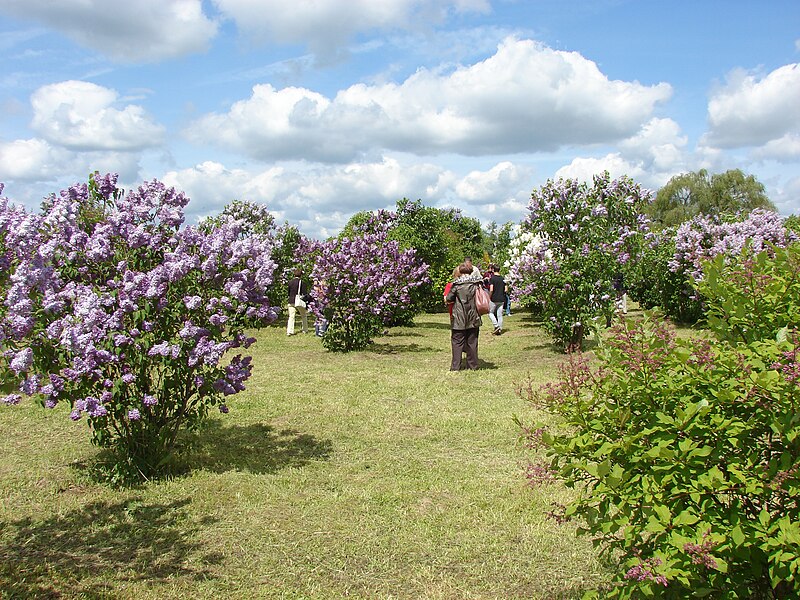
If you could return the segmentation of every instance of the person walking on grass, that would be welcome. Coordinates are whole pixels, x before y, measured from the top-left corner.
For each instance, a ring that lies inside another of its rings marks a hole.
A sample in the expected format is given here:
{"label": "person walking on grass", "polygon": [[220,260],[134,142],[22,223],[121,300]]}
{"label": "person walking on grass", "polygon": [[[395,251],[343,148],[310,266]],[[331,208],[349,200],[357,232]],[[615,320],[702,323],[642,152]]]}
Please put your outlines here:
{"label": "person walking on grass", "polygon": [[453,285],[445,298],[447,303],[453,303],[451,326],[451,343],[452,357],[450,371],[457,371],[461,369],[462,352],[466,354],[466,365],[471,370],[478,370],[478,342],[481,319],[475,303],[475,292],[477,287],[482,285],[482,279],[480,274],[474,274],[471,266],[462,263],[459,267],[459,277],[453,281]]}
{"label": "person walking on grass", "polygon": [[500,274],[497,266],[493,264],[489,267],[491,274],[489,281],[489,292],[490,296],[489,313],[489,317],[494,327],[493,335],[498,335],[502,333],[504,306],[505,308],[506,296],[505,283],[503,278]]}
{"label": "person walking on grass", "polygon": [[302,324],[302,333],[308,333],[307,312],[305,297],[308,298],[308,287],[306,283],[302,281],[302,271],[299,267],[294,270],[294,277],[288,282],[288,311],[287,336],[295,335],[295,325],[296,313],[300,313]]}

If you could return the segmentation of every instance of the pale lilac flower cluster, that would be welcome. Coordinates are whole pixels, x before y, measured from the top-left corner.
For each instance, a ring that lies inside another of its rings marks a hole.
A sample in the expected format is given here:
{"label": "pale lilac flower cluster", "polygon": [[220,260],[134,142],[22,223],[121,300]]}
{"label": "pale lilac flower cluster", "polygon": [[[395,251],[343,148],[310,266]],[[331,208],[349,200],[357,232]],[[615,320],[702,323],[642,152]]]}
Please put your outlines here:
{"label": "pale lilac flower cluster", "polygon": [[612,313],[615,294],[612,283],[614,277],[638,252],[649,231],[649,220],[641,213],[652,194],[627,177],[612,180],[607,172],[595,177],[591,185],[575,180],[551,180],[539,189],[534,190],[528,207],[529,215],[523,224],[519,242],[513,243],[507,279],[513,294],[513,299],[540,308],[546,327],[558,342],[580,343],[574,337],[590,333],[594,327],[594,318]]}
{"label": "pale lilac flower cluster", "polygon": [[334,239],[321,243],[310,243],[307,251],[315,255],[312,277],[315,291],[312,309],[319,316],[323,315],[331,322],[354,321],[368,314],[385,323],[390,322],[397,311],[407,308],[411,301],[411,290],[427,281],[428,265],[418,260],[414,249],[402,250],[398,242],[387,237],[395,218],[394,212],[380,211],[355,230],[353,237]]}
{"label": "pale lilac flower cluster", "polygon": [[512,240],[509,255],[509,259],[505,266],[507,272],[506,279],[511,290],[511,294],[514,301],[519,301],[526,297],[536,296],[540,283],[539,276],[558,269],[558,264],[553,257],[553,253],[549,248],[547,238],[538,233],[530,231],[520,234]]}
{"label": "pale lilac flower cluster", "polygon": [[797,235],[785,227],[781,216],[774,212],[762,209],[755,209],[742,220],[734,222],[723,222],[715,217],[700,215],[682,224],[677,230],[675,238],[676,248],[673,258],[669,263],[670,271],[677,273],[682,272],[698,281],[702,279],[702,263],[718,255],[737,256],[747,247],[754,255],[772,246],[785,247],[797,239]]}
{"label": "pale lilac flower cluster", "polygon": [[[92,427],[108,427],[108,420],[144,422],[152,418],[189,417],[192,410],[204,415],[204,405],[241,390],[251,371],[250,359],[238,357],[223,367],[223,356],[231,349],[248,346],[253,340],[242,335],[243,323],[270,322],[277,315],[265,296],[273,280],[272,245],[266,236],[241,236],[242,224],[231,218],[212,228],[182,227],[187,196],[157,181],[147,182],[125,195],[116,187],[116,174],[95,175],[88,185],[80,183],[46,199],[41,214],[30,214],[0,199],[0,262],[5,266],[0,277],[0,348],[0,376],[17,381],[23,394],[42,394],[49,408],[64,400],[72,403],[72,420],[88,414]],[[17,394],[7,397],[6,404],[17,401]]]}

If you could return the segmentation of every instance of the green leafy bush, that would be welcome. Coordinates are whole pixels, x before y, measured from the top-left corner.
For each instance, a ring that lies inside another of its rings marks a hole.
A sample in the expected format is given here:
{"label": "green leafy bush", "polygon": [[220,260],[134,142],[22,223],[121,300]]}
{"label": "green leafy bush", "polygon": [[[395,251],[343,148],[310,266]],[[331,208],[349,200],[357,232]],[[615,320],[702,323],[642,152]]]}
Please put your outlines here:
{"label": "green leafy bush", "polygon": [[762,339],[774,337],[777,330],[800,327],[800,305],[797,301],[800,296],[800,246],[794,245],[787,249],[776,248],[772,252],[776,253],[772,259],[767,251],[753,257],[743,253],[736,268],[725,269],[724,256],[716,256],[705,270],[705,277],[698,285],[698,291],[704,296],[714,296],[715,302],[709,303],[706,319],[708,327],[720,338],[735,343],[751,343]]}
{"label": "green leafy bush", "polygon": [[603,597],[622,598],[796,598],[800,592],[800,367],[798,360],[800,288],[796,277],[800,247],[777,250],[773,259],[763,252],[752,259],[706,262],[701,291],[707,300],[713,339],[679,339],[668,323],[652,318],[622,321],[598,351],[599,363],[593,367],[583,355],[571,354],[555,383],[527,394],[532,402],[560,416],[558,426],[526,426],[530,445],[543,447],[548,461],[528,469],[530,483],[544,486],[557,476],[576,491],[575,500],[558,512],[559,519],[574,519],[581,531],[593,537],[608,559],[619,568]]}
{"label": "green leafy bush", "polygon": [[641,308],[650,309],[658,307],[671,318],[682,323],[695,323],[703,317],[703,305],[698,299],[696,290],[690,278],[683,272],[675,272],[669,268],[674,256],[676,247],[674,229],[668,229],[653,235],[650,243],[644,244],[639,260],[630,262],[626,265],[625,276],[626,289],[632,300],[638,302]]}

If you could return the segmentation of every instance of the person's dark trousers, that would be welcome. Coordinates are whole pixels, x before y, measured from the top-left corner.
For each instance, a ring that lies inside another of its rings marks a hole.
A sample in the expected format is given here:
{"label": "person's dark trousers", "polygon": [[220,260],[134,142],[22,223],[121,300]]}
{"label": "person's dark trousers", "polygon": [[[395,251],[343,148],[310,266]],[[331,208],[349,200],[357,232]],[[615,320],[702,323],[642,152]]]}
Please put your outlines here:
{"label": "person's dark trousers", "polygon": [[465,330],[451,330],[451,337],[452,359],[451,366],[451,370],[455,371],[460,370],[462,352],[466,353],[467,368],[474,370],[478,368],[478,348],[479,328],[472,328]]}

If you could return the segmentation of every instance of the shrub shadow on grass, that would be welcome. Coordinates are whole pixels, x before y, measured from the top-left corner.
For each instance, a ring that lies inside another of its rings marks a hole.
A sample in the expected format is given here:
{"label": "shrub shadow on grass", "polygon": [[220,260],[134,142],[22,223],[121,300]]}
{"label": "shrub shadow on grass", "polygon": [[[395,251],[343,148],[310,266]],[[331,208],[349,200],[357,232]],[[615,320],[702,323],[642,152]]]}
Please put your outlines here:
{"label": "shrub shadow on grass", "polygon": [[541,328],[544,322],[541,319],[532,317],[531,315],[524,315],[518,322],[515,326],[524,329],[534,329]]}
{"label": "shrub shadow on grass", "polygon": [[[522,348],[523,351],[539,352],[546,351],[555,355],[566,357],[567,356],[567,352],[563,345],[553,342],[542,342],[542,343],[530,345]],[[594,351],[599,345],[599,341],[595,338],[584,340],[582,347],[581,352],[585,354]]]}
{"label": "shrub shadow on grass", "polygon": [[415,325],[419,328],[432,329],[439,329],[450,330],[450,324],[448,323],[424,322],[420,322]]}
{"label": "shrub shadow on grass", "polygon": [[227,426],[217,419],[207,422],[200,431],[193,435],[187,455],[188,462],[193,470],[199,469],[219,473],[235,470],[261,474],[273,473],[285,468],[302,466],[311,461],[328,459],[333,447],[331,440],[320,440],[311,435],[300,433],[291,429],[277,430],[270,425],[259,423],[244,426],[236,425]]}
{"label": "shrub shadow on grass", "polygon": [[404,344],[394,343],[382,343],[376,342],[367,347],[366,351],[378,354],[395,354],[409,352],[417,353],[424,352],[434,352],[438,349],[427,346],[421,346],[415,343]]}
{"label": "shrub shadow on grass", "polygon": [[223,556],[216,554],[202,554],[202,544],[192,541],[196,532],[213,520],[192,521],[184,508],[190,503],[189,497],[167,504],[144,504],[138,497],[120,502],[93,502],[65,514],[55,514],[38,522],[28,518],[0,523],[0,598],[53,598],[72,597],[109,598],[110,582],[133,581],[146,581],[150,584],[161,581],[174,581],[178,578],[206,580],[216,576],[208,566],[221,564]]}
{"label": "shrub shadow on grass", "polygon": [[553,354],[558,355],[567,356],[563,346],[553,342],[541,342],[541,343],[530,345],[522,348],[523,351],[538,352],[546,351]]}
{"label": "shrub shadow on grass", "polygon": [[425,337],[424,335],[416,332],[406,331],[404,329],[394,330],[382,337],[392,337],[396,338],[407,337]]}

